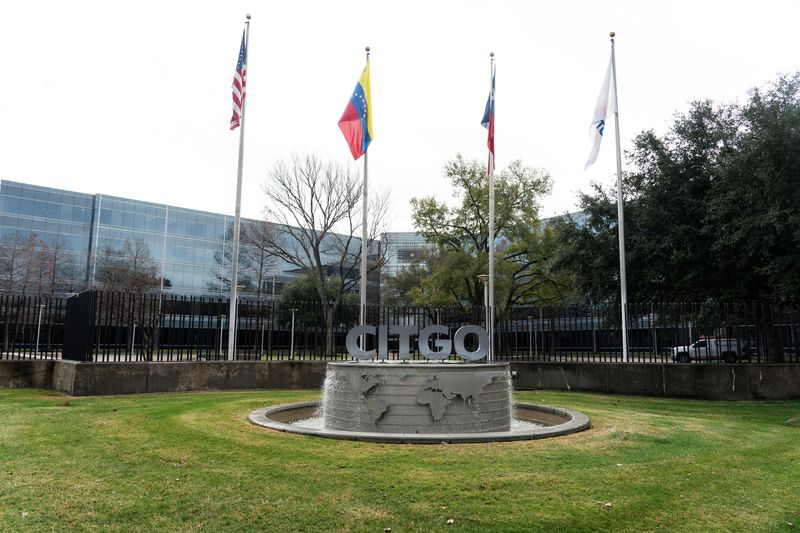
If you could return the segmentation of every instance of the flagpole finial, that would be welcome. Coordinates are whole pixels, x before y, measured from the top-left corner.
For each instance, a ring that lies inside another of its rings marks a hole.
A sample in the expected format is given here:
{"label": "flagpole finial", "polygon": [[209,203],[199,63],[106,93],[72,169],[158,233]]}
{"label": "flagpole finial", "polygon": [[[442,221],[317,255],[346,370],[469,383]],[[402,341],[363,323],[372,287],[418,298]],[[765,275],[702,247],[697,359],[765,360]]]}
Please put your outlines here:
{"label": "flagpole finial", "polygon": [[370,53],[370,49],[371,50],[369,46],[366,46],[365,49],[366,52],[369,53]]}
{"label": "flagpole finial", "polygon": [[610,37],[613,39],[615,36],[615,32],[613,31],[610,32]]}
{"label": "flagpole finial", "polygon": [[494,58],[495,55],[494,52],[490,52],[490,58]]}
{"label": "flagpole finial", "polygon": [[249,14],[250,13],[246,14],[246,19],[249,20],[251,19],[251,15]]}

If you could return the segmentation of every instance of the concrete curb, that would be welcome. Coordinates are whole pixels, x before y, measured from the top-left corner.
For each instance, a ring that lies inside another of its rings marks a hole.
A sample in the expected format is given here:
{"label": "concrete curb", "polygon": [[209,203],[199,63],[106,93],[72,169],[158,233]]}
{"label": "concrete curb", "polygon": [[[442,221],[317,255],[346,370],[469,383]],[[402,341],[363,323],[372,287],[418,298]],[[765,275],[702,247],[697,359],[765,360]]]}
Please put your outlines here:
{"label": "concrete curb", "polygon": [[291,424],[292,421],[308,417],[310,412],[316,411],[319,406],[319,401],[308,401],[267,407],[251,412],[248,418],[253,424],[270,429],[293,434],[367,442],[407,444],[441,444],[499,442],[547,438],[570,434],[588,429],[591,421],[585,414],[561,408],[536,404],[520,403],[514,404],[515,411],[519,414],[526,410],[525,420],[536,420],[536,413],[546,414],[550,420],[553,416],[565,420],[560,424],[532,429],[501,431],[503,432],[424,434],[398,433],[356,432],[298,427]]}

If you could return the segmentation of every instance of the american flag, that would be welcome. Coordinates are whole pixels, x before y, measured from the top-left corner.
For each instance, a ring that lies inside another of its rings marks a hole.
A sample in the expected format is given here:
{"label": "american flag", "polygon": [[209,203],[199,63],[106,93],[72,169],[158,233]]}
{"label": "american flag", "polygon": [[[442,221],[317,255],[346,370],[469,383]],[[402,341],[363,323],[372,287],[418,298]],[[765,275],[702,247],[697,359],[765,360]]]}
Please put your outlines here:
{"label": "american flag", "polygon": [[242,109],[246,93],[246,83],[247,55],[244,31],[243,34],[236,70],[234,77],[232,86],[233,112],[230,124],[230,129],[233,130],[241,125]]}

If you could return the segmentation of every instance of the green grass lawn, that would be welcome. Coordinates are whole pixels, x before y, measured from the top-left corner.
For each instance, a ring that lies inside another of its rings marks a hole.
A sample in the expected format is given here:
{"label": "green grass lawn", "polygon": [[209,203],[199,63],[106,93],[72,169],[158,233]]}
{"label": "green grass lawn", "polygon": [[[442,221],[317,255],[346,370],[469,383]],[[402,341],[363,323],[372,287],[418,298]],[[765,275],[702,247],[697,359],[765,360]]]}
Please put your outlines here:
{"label": "green grass lawn", "polygon": [[37,390],[0,390],[0,531],[385,531],[622,531],[800,531],[800,402],[762,403],[722,403],[548,392],[521,392],[518,400],[556,405],[585,412],[593,422],[592,430],[564,437],[502,444],[398,445],[360,443],[281,434],[248,424],[249,411],[269,404],[317,398],[317,391],[232,392],[74,398]]}

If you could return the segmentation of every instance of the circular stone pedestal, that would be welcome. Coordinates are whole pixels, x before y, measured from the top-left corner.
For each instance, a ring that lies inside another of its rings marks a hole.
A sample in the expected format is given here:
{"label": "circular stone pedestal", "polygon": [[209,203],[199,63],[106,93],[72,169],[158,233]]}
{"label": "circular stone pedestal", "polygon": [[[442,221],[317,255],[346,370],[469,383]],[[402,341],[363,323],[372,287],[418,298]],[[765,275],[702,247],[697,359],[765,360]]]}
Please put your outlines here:
{"label": "circular stone pedestal", "polygon": [[344,362],[328,364],[323,394],[322,413],[326,430],[404,434],[427,434],[477,433],[508,431],[511,426],[512,407],[510,374],[508,364],[423,363],[387,362],[371,363]]}

